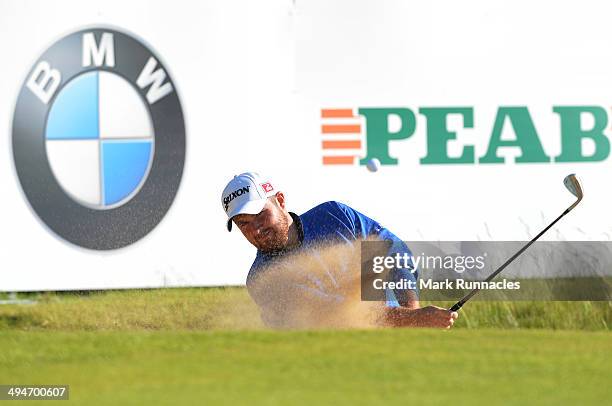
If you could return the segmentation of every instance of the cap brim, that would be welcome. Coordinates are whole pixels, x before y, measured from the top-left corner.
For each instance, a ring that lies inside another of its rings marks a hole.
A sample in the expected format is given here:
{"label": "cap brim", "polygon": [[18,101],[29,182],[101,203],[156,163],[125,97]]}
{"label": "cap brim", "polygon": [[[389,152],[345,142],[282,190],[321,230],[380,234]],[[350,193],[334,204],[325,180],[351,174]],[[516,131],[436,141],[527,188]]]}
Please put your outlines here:
{"label": "cap brim", "polygon": [[267,199],[265,198],[263,199],[253,200],[245,202],[242,206],[236,208],[233,212],[228,214],[229,216],[227,226],[228,231],[231,231],[232,227],[232,221],[234,216],[241,214],[259,214],[263,209],[266,203]]}

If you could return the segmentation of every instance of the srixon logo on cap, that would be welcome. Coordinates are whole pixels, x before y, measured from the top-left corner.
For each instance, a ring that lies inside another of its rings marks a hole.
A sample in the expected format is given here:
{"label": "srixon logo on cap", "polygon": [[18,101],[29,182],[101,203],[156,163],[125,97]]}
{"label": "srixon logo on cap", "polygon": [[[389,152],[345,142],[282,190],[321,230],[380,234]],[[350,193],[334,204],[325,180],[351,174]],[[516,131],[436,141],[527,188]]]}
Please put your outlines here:
{"label": "srixon logo on cap", "polygon": [[266,194],[274,190],[272,185],[270,185],[272,184],[268,182],[266,183],[261,184],[261,186]]}
{"label": "srixon logo on cap", "polygon": [[228,207],[231,202],[231,201],[245,193],[249,193],[249,190],[250,186],[246,186],[241,188],[234,191],[227,196],[223,198],[224,207],[226,212],[228,211]]}

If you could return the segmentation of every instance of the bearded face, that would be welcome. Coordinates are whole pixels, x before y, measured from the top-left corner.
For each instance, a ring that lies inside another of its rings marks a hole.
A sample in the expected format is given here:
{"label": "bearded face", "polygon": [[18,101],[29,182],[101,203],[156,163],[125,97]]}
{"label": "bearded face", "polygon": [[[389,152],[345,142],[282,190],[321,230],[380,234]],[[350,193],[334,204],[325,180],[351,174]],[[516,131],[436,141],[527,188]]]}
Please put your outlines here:
{"label": "bearded face", "polygon": [[288,241],[289,229],[289,222],[287,213],[284,209],[283,205],[278,202],[274,196],[268,199],[262,211],[258,214],[239,214],[232,219],[248,241],[259,250],[265,252],[272,252],[281,250],[286,247]]}

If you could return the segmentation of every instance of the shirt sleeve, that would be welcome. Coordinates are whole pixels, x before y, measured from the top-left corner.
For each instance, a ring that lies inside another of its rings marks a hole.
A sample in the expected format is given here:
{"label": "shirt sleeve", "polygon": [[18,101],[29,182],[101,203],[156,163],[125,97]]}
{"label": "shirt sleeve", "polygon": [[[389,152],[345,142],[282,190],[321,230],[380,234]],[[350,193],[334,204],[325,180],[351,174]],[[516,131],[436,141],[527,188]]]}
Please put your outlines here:
{"label": "shirt sleeve", "polygon": [[387,256],[394,256],[399,255],[406,258],[406,267],[397,267],[391,270],[389,274],[389,281],[398,282],[402,281],[406,282],[404,286],[410,286],[415,289],[396,289],[387,292],[387,305],[394,307],[407,303],[410,299],[409,292],[412,292],[414,296],[418,298],[418,286],[417,288],[418,270],[414,266],[412,259],[413,257],[411,252],[407,245],[397,236],[374,220],[354,209],[341,203],[336,202],[340,211],[345,215],[346,221],[351,227],[357,239],[365,239],[374,237],[380,240],[389,242],[390,246],[387,252]]}
{"label": "shirt sleeve", "polygon": [[[398,256],[403,259],[400,262],[400,267],[396,267],[389,272],[389,280],[395,282],[405,282],[400,286],[409,286],[412,288],[406,289],[395,289],[391,292],[387,292],[387,305],[394,307],[401,305],[405,305],[413,298],[418,298],[418,289],[417,282],[419,273],[412,260],[413,256],[412,253],[406,244],[386,228],[381,228],[377,238],[391,242],[392,243],[386,255],[394,257]],[[412,295],[408,294],[412,291]]]}

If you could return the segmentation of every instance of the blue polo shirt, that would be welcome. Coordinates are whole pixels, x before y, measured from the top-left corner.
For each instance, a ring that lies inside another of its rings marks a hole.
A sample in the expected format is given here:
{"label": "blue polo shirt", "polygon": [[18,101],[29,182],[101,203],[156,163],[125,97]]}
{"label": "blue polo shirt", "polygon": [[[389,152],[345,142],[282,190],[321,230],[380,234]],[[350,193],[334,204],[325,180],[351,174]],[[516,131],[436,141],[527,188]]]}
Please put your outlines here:
{"label": "blue polo shirt", "polygon": [[[354,246],[364,239],[384,240],[390,244],[386,255],[407,254],[410,259],[412,254],[404,242],[377,222],[354,209],[339,202],[330,201],[320,204],[300,216],[290,213],[297,225],[301,244],[290,250],[272,253],[258,252],[247,277],[246,285],[251,296],[260,308],[265,322],[279,318],[275,314],[283,311],[284,304],[279,304],[275,297],[271,297],[265,289],[255,289],[256,280],[271,266],[281,261],[291,261],[291,255],[307,251],[315,253],[318,248],[336,244],[349,244]],[[307,289],[309,296],[325,302],[329,302],[330,306],[345,299],[335,288],[333,272],[323,279],[319,276],[303,275],[311,280],[306,283],[300,283],[298,279],[291,281],[292,286],[283,287],[284,296],[303,293]],[[415,286],[419,271],[402,268],[395,268],[388,274],[391,281],[411,280]],[[387,306],[398,307],[399,303],[407,301],[408,295],[406,290],[386,290]]]}

